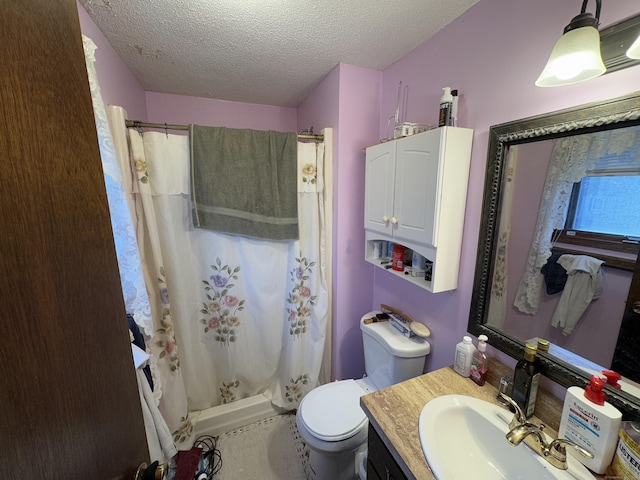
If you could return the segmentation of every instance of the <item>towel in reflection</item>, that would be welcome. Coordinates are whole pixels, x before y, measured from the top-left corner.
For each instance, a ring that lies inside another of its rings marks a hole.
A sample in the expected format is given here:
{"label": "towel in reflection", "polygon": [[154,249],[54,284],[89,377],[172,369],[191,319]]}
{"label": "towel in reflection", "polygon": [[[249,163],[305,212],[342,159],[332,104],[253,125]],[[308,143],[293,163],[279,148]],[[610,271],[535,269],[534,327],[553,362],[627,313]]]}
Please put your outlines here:
{"label": "towel in reflection", "polygon": [[551,295],[562,291],[566,284],[568,277],[566,269],[558,263],[558,259],[563,255],[560,251],[552,253],[547,262],[541,269],[541,273],[543,274],[546,286],[546,290],[547,294]]}
{"label": "towel in reflection", "polygon": [[576,255],[564,254],[557,261],[567,271],[568,279],[553,316],[551,325],[562,329],[563,335],[569,335],[590,303],[599,297],[602,291],[603,276],[602,267],[603,261],[586,255]]}

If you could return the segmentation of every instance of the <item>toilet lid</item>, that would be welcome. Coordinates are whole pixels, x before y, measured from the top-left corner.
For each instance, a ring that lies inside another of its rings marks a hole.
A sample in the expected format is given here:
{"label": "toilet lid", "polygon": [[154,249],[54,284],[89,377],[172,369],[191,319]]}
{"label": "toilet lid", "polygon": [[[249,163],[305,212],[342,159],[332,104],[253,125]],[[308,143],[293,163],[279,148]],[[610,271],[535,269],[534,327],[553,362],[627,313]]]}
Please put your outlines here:
{"label": "toilet lid", "polygon": [[354,380],[350,379],[331,383],[320,386],[308,393],[304,398],[300,406],[300,413],[305,425],[316,438],[326,441],[339,441],[351,437],[367,424],[367,418],[359,403],[360,397],[366,393],[358,386]]}

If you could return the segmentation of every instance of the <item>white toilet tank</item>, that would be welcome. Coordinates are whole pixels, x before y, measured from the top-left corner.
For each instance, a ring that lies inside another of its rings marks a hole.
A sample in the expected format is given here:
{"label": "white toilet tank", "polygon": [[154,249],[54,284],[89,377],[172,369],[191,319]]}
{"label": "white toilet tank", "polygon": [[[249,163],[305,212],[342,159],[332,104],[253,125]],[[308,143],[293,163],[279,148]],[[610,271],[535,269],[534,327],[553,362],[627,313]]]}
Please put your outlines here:
{"label": "white toilet tank", "polygon": [[365,324],[364,320],[373,316],[380,311],[373,311],[364,315],[359,323],[362,331],[366,374],[373,384],[380,389],[422,375],[426,356],[430,353],[430,345],[428,341],[419,337],[408,338],[403,335],[388,321]]}

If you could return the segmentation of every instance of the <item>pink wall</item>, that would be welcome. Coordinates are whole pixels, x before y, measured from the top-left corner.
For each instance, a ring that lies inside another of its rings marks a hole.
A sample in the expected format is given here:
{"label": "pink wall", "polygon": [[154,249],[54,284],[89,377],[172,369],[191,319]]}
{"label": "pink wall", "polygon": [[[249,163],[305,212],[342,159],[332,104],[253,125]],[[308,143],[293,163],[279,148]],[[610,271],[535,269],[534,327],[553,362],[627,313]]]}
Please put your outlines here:
{"label": "pink wall", "polygon": [[336,215],[334,222],[336,237],[334,252],[337,267],[334,276],[335,305],[334,310],[334,374],[336,379],[361,377],[364,372],[364,360],[362,346],[362,337],[359,322],[363,314],[369,311],[372,300],[372,266],[365,262],[364,209],[365,146],[377,143],[376,126],[380,113],[379,108],[380,90],[382,78],[381,72],[345,64],[340,64],[340,139],[338,146],[335,192],[334,198]]}
{"label": "pink wall", "polygon": [[133,76],[108,42],[100,30],[78,2],[77,5],[82,33],[93,40],[97,47],[95,66],[105,106],[112,105],[118,105],[124,107],[132,118],[139,120],[146,120],[145,92],[137,80]]}
{"label": "pink wall", "polygon": [[298,108],[298,124],[303,128],[312,125],[318,130],[329,125],[336,129],[334,172],[334,232],[333,245],[334,253],[333,302],[333,377],[337,379],[361,377],[364,372],[364,361],[359,321],[362,315],[369,311],[372,299],[372,267],[364,261],[364,146],[378,142],[376,133],[379,114],[379,103],[382,72],[345,64],[341,64],[332,71]]}
{"label": "pink wall", "polygon": [[184,124],[195,124],[207,126],[224,126],[230,128],[247,128],[259,130],[297,131],[296,108],[270,106],[169,94],[146,92],[147,117],[149,122]]}
{"label": "pink wall", "polygon": [[[483,0],[437,34],[384,71],[379,136],[385,136],[387,118],[395,111],[398,81],[410,86],[406,121],[437,123],[438,105],[442,87],[449,86],[460,89],[460,125],[475,129],[458,289],[452,292],[430,294],[382,271],[375,271],[373,307],[383,302],[394,305],[427,324],[432,330],[432,352],[427,361],[429,371],[452,363],[455,345],[466,332],[472,291],[488,141],[488,130],[491,125],[593,101],[614,97],[637,90],[640,85],[640,68],[636,67],[606,75],[578,85],[546,89],[535,87],[534,82],[542,69],[555,42],[570,19],[579,13],[580,2],[558,2],[554,0],[539,0],[535,2],[513,2],[502,0]],[[636,0],[621,0],[604,4],[600,24],[605,27],[640,11]]]}
{"label": "pink wall", "polygon": [[329,127],[335,129],[334,134],[334,142],[337,146],[339,131],[339,103],[340,81],[340,66],[336,66],[313,91],[297,108],[297,123],[300,129],[306,129],[313,126],[315,132],[319,133],[322,128]]}

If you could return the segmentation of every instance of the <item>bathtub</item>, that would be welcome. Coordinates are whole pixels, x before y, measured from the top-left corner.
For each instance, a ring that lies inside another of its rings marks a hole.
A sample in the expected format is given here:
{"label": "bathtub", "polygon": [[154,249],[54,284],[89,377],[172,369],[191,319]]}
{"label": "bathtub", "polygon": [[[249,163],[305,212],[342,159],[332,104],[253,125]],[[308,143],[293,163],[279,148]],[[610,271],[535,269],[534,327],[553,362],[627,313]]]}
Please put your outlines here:
{"label": "bathtub", "polygon": [[286,410],[280,408],[273,405],[269,399],[260,393],[259,395],[238,400],[231,403],[212,407],[204,410],[191,412],[190,415],[194,429],[195,439],[201,435],[208,435],[215,436],[232,431],[246,425],[280,414],[286,413]]}

